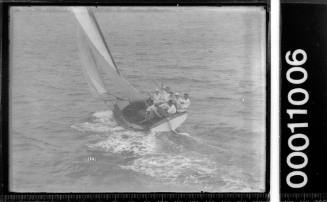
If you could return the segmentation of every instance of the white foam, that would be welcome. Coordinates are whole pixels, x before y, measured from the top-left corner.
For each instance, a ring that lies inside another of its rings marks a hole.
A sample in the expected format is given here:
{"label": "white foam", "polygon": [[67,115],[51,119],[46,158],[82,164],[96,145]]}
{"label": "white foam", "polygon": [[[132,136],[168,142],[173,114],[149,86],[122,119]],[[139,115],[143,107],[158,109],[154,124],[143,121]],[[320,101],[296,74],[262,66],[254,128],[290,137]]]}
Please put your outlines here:
{"label": "white foam", "polygon": [[113,116],[113,111],[99,111],[92,114],[91,121],[86,122],[73,125],[71,127],[77,130],[82,132],[86,132],[103,133],[106,138],[96,143],[88,145],[89,148],[93,150],[97,150],[115,153],[126,154],[133,154],[138,156],[148,154],[154,152],[156,147],[155,134],[153,133],[138,132],[126,129],[118,125]]}
{"label": "white foam", "polygon": [[156,142],[155,135],[150,133],[151,134],[146,134],[142,132],[137,132],[125,130],[123,131],[114,132],[104,140],[94,144],[89,145],[89,148],[94,149],[102,150],[103,151],[122,154],[132,154],[136,156],[140,156],[151,153],[154,153],[156,149]]}
{"label": "white foam", "polygon": [[134,161],[131,165],[125,166],[120,167],[124,169],[129,169],[137,172],[142,173],[161,180],[173,182],[186,183],[201,183],[201,180],[207,180],[211,178],[217,171],[217,165],[213,162],[208,159],[203,157],[177,155],[157,154],[159,155],[145,156]]}
{"label": "white foam", "polygon": [[106,118],[111,119],[113,116],[113,112],[110,110],[106,110],[108,111],[103,111],[95,112],[92,116],[99,118]]}
{"label": "white foam", "polygon": [[111,132],[120,131],[124,130],[124,128],[118,125],[116,121],[114,120],[112,111],[107,110],[109,111],[104,111],[96,112],[92,114],[91,121],[75,124],[70,127],[72,128],[82,132],[95,132],[99,133],[104,132]]}

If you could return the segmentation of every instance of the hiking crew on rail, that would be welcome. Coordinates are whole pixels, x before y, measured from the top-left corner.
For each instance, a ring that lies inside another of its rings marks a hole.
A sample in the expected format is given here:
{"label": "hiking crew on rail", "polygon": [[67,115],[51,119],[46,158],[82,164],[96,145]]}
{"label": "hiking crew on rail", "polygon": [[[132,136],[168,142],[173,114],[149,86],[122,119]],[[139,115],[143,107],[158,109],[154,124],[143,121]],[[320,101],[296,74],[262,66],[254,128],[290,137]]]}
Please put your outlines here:
{"label": "hiking crew on rail", "polygon": [[191,103],[190,99],[188,94],[186,92],[182,97],[179,93],[175,93],[171,91],[170,87],[163,87],[163,88],[155,90],[154,94],[153,94],[146,100],[146,104],[147,108],[146,107],[145,121],[148,121],[153,119],[157,117],[159,118],[163,118],[168,117],[177,113],[187,112],[186,111]]}

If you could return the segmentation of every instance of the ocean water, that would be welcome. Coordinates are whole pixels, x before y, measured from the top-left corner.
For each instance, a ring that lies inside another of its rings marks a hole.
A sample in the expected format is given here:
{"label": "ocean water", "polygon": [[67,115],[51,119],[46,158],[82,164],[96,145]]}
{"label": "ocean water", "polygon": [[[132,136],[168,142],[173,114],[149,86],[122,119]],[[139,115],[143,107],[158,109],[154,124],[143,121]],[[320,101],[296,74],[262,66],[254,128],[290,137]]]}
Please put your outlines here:
{"label": "ocean water", "polygon": [[158,81],[168,85],[175,91],[190,93],[192,103],[189,109],[189,117],[179,130],[190,135],[176,135],[172,133],[156,133],[137,132],[125,129],[118,125],[112,115],[112,110],[91,94],[82,72],[76,37],[77,24],[72,14],[66,8],[16,7],[11,9],[10,32],[10,83],[11,87],[10,116],[10,190],[20,192],[114,192],[121,191],[146,192],[161,191],[256,192],[265,191],[266,138],[265,107],[266,97],[265,36],[265,10],[259,7],[200,7],[149,7],[145,8],[117,7],[96,9],[95,14],[115,60],[124,76],[137,88],[144,92],[154,90]]}

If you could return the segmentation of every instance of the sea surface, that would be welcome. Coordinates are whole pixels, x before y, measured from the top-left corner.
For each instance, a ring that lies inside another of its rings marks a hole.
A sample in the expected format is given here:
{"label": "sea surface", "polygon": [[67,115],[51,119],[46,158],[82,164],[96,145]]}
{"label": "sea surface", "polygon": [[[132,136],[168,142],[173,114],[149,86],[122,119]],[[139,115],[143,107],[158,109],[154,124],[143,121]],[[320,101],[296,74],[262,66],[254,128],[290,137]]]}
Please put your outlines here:
{"label": "sea surface", "polygon": [[152,192],[156,191],[191,192],[205,191],[214,192],[260,192],[265,190],[266,158],[266,103],[265,28],[265,9],[258,7],[148,7],[144,8],[118,7],[95,9],[95,14],[114,58],[122,73],[131,84],[144,93],[153,91],[159,82],[170,86],[174,92],[190,93],[192,103],[189,109],[189,118],[178,130],[189,135],[178,135],[168,132],[162,133],[137,132],[121,128],[113,118],[111,109],[92,95],[82,72],[77,43],[77,23],[72,13],[66,8],[28,7],[16,7],[11,9],[10,30],[10,83],[11,87],[10,114],[10,190],[20,192]]}

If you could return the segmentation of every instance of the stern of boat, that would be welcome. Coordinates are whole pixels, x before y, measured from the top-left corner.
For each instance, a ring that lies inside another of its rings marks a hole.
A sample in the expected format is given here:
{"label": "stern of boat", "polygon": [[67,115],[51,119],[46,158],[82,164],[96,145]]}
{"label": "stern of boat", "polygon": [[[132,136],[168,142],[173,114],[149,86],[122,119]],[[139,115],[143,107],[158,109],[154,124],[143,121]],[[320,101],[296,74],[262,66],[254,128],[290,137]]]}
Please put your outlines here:
{"label": "stern of boat", "polygon": [[169,117],[163,120],[158,123],[153,125],[150,129],[153,132],[165,132],[174,131],[181,125],[185,122],[188,116],[188,113],[186,112],[182,112],[184,113],[180,113],[173,115],[175,116]]}

